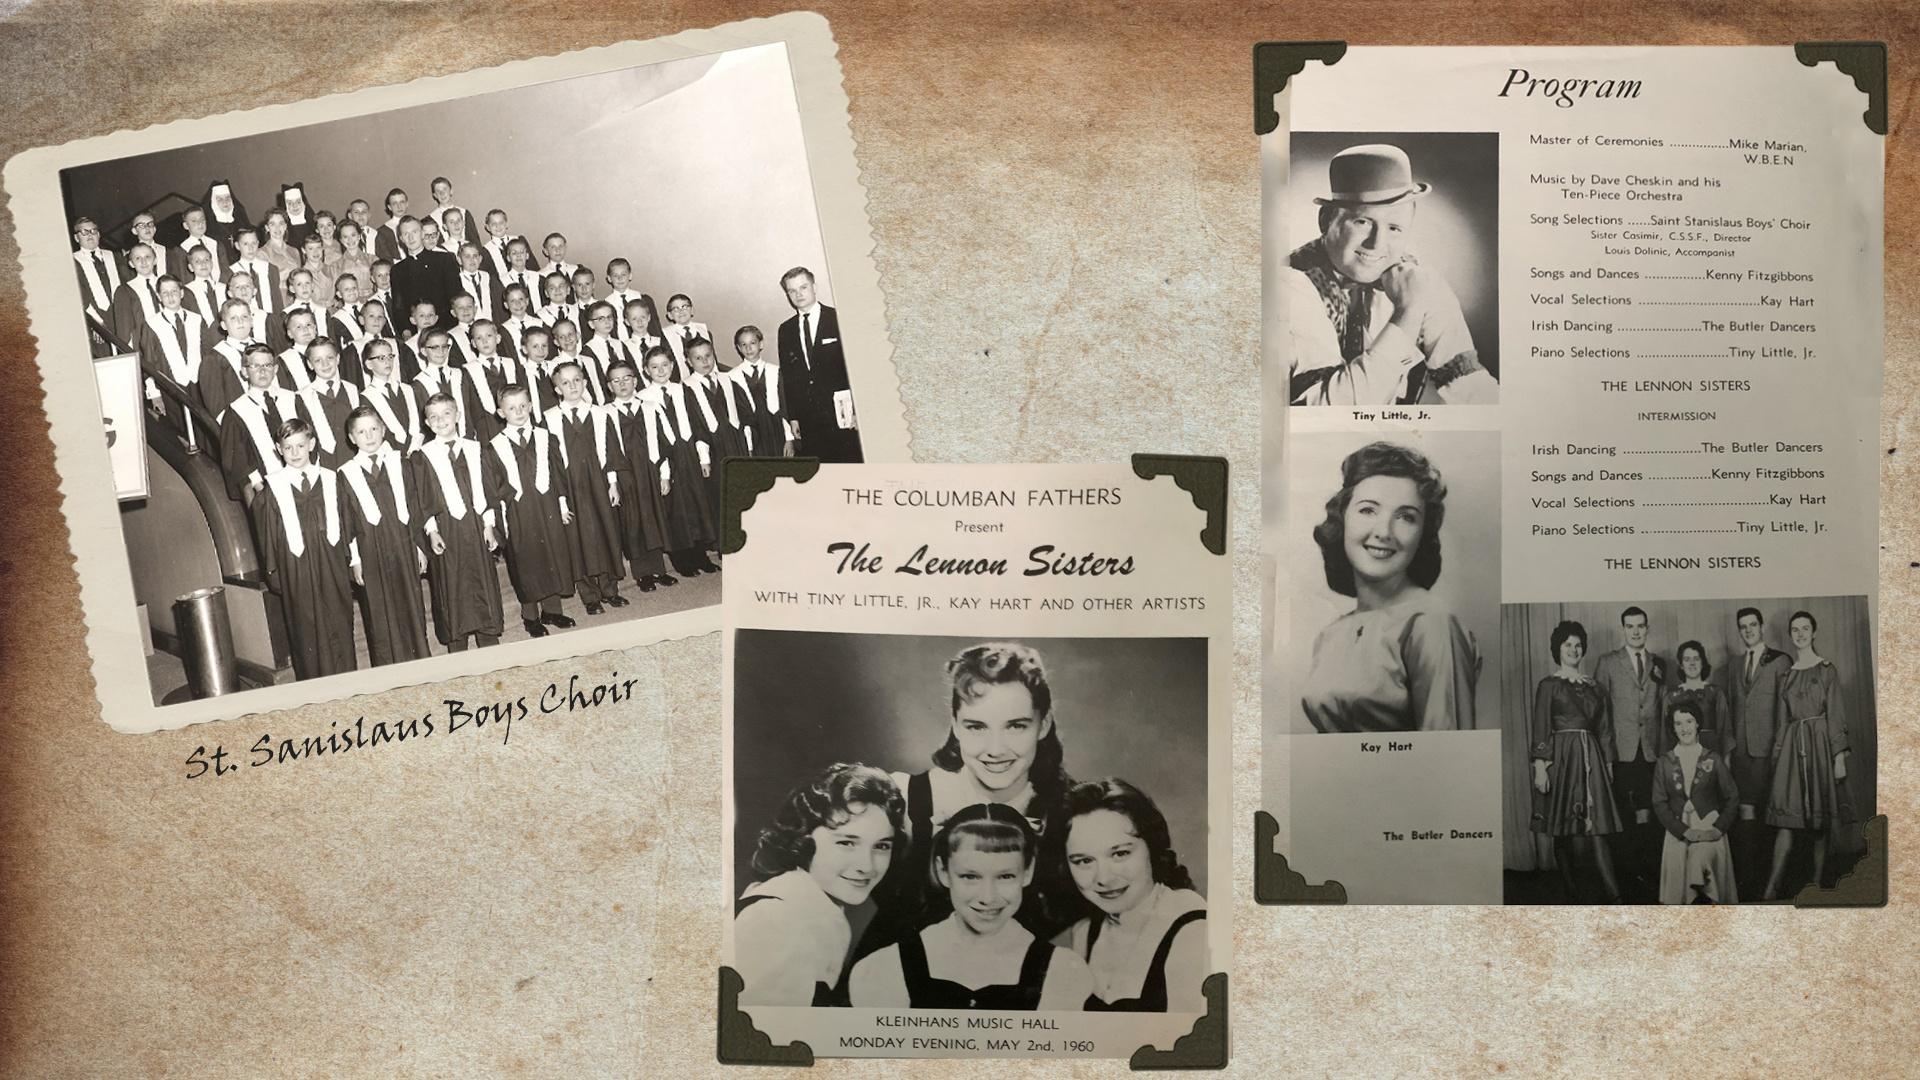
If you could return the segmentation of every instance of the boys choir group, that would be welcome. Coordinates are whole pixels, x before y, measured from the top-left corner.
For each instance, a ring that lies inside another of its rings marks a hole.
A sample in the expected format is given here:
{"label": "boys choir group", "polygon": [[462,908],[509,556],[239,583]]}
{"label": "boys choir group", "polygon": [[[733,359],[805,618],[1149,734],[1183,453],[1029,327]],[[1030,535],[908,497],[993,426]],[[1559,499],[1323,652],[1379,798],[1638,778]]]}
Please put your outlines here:
{"label": "boys choir group", "polygon": [[[498,643],[504,627],[496,554],[504,559],[528,635],[575,626],[560,601],[577,592],[589,617],[628,605],[618,586],[629,570],[642,593],[713,572],[720,462],[728,456],[809,454],[833,461],[861,460],[834,310],[816,301],[812,272],[797,266],[780,280],[794,314],[780,330],[783,365],[764,355],[765,335],[749,324],[732,335],[738,363],[726,370],[686,294],[670,297],[664,326],[651,296],[633,290],[629,260],[611,260],[600,297],[594,271],[566,261],[566,237],[549,234],[540,261],[498,208],[486,214],[484,243],[444,177],[433,180],[434,208],[416,218],[398,187],[387,196],[388,220],[374,227],[366,200],[354,199],[343,218],[309,208],[300,184],[286,185],[257,231],[225,180],[181,216],[185,239],[162,246],[153,214],[137,215],[125,251],[104,251],[96,222],[77,218],[75,262],[95,356],[135,350],[215,420],[227,493],[247,506],[270,588],[282,598],[296,679],[354,669],[352,614],[357,586],[373,665],[429,655],[418,577],[427,576],[434,635],[449,652]],[[148,379],[153,411],[186,432],[195,420]]]}

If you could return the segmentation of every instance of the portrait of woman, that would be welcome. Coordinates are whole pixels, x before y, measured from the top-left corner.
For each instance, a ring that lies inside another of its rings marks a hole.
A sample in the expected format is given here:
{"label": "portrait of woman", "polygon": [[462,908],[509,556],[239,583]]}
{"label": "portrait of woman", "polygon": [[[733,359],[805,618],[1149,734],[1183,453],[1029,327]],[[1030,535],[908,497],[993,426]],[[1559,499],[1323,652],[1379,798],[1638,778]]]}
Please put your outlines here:
{"label": "portrait of woman", "polygon": [[1706,902],[1725,904],[1738,903],[1737,885],[1726,831],[1737,813],[1739,794],[1724,754],[1701,743],[1702,724],[1698,705],[1694,700],[1675,700],[1665,710],[1666,737],[1670,747],[1656,764],[1652,784],[1652,809],[1666,833],[1659,872],[1659,902],[1672,905]]}
{"label": "portrait of woman", "polygon": [[1549,649],[1557,668],[1538,683],[1529,724],[1534,792],[1531,830],[1553,838],[1555,858],[1569,896],[1579,894],[1574,878],[1576,866],[1589,863],[1601,879],[1608,903],[1618,903],[1620,892],[1608,837],[1622,831],[1622,821],[1611,792],[1611,768],[1606,748],[1612,745],[1612,727],[1605,693],[1579,667],[1587,651],[1588,633],[1580,622],[1563,621],[1552,630]]}
{"label": "portrait of woman", "polygon": [[1082,1006],[1088,1011],[1205,1012],[1202,984],[1207,971],[1206,904],[1172,847],[1167,820],[1150,797],[1122,779],[1110,778],[1075,785],[1067,794],[1064,823],[1057,847],[1086,912],[1069,930],[1070,947],[1086,962],[1094,988]]}
{"label": "portrait of woman", "polygon": [[[1693,708],[1701,745],[1723,754],[1729,751],[1731,736],[1731,717],[1724,694],[1720,687],[1708,681],[1714,669],[1707,660],[1705,648],[1699,640],[1688,640],[1676,650],[1681,679],[1677,686],[1667,692],[1667,709],[1677,704],[1686,704]],[[1671,748],[1672,729],[1670,725],[1662,732],[1666,748]]]}
{"label": "portrait of woman", "polygon": [[330,272],[337,275],[339,271],[339,261],[344,249],[338,239],[339,220],[331,211],[321,210],[314,215],[314,233],[321,239],[323,263]]}
{"label": "portrait of woman", "polygon": [[[898,879],[888,883],[889,916],[935,920],[944,915],[945,898],[928,886],[936,831],[956,812],[979,803],[999,803],[1021,813],[1038,835],[1047,836],[1071,781],[1063,768],[1064,752],[1055,721],[1052,689],[1041,654],[1030,646],[1003,641],[971,645],[946,663],[947,719],[944,743],[932,754],[932,768],[914,773],[896,772],[892,778],[905,795],[910,846]],[[1066,890],[1057,874],[1042,871],[1029,885],[1021,910],[1021,922],[1043,938],[1061,929],[1060,900]]]}
{"label": "portrait of woman", "polygon": [[740,1003],[803,1006],[846,1005],[846,974],[852,949],[873,917],[872,891],[889,869],[904,818],[901,794],[885,772],[865,765],[840,763],[791,791],[773,822],[759,833],[751,865],[762,878],[743,890],[736,905],[733,929],[735,965],[744,982]]}
{"label": "portrait of woman", "polygon": [[364,295],[371,295],[371,265],[373,260],[365,248],[365,234],[358,224],[349,219],[339,223],[338,240],[341,251],[334,268],[336,275],[352,274],[361,285]]}
{"label": "portrait of woman", "polygon": [[1424,454],[1405,446],[1378,440],[1353,451],[1341,462],[1341,486],[1325,504],[1325,516],[1313,529],[1329,590],[1354,600],[1354,607],[1318,632],[1299,692],[1301,706],[1311,727],[1320,732],[1376,732],[1473,729],[1476,723],[1475,693],[1481,662],[1474,636],[1431,590],[1442,574],[1441,540],[1448,490],[1440,471]]}
{"label": "portrait of woman", "polygon": [[1844,800],[1848,738],[1838,668],[1815,652],[1816,618],[1804,609],[1791,615],[1787,628],[1796,658],[1779,683],[1779,720],[1773,753],[1774,768],[1765,821],[1777,828],[1772,865],[1763,899],[1776,899],[1797,834],[1812,836],[1814,881],[1823,885],[1830,838],[1849,808]]}
{"label": "portrait of woman", "polygon": [[950,915],[858,961],[849,981],[851,1003],[856,1007],[1027,1010],[1077,1010],[1092,992],[1091,977],[1079,956],[1032,933],[1015,919],[1034,877],[1040,839],[1022,813],[1004,804],[991,802],[968,806],[948,818],[933,841],[930,884],[947,895]]}
{"label": "portrait of woman", "polygon": [[288,241],[289,223],[285,212],[276,207],[266,212],[263,223],[264,241],[260,250],[261,257],[280,269],[282,280],[301,266],[303,260],[300,250]]}

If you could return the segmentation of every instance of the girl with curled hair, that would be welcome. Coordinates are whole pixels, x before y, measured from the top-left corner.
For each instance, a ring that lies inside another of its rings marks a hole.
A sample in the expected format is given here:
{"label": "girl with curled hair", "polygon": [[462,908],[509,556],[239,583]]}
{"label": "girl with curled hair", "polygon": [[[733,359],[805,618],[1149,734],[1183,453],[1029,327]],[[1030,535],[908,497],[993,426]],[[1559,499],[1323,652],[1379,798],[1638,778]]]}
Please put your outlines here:
{"label": "girl with curled hair", "polygon": [[1320,732],[1378,732],[1468,729],[1475,727],[1475,689],[1481,661],[1472,635],[1430,590],[1441,572],[1440,530],[1445,514],[1446,485],[1440,472],[1421,452],[1383,441],[1367,444],[1344,458],[1341,487],[1326,503],[1326,517],[1313,529],[1329,589],[1356,600],[1355,608],[1324,628],[1315,638],[1310,668],[1302,684],[1301,703],[1307,720]]}
{"label": "girl with curled hair", "polygon": [[[946,896],[928,886],[934,833],[956,812],[979,803],[1001,803],[1023,814],[1038,834],[1046,835],[1070,780],[1065,773],[1049,678],[1041,654],[1029,646],[1007,642],[987,642],[968,646],[945,664],[945,686],[949,717],[944,744],[931,756],[934,768],[914,774],[896,773],[892,777],[904,794],[911,846],[902,875],[889,885],[884,905],[889,916],[903,921],[892,927],[895,938],[946,916]],[[1056,912],[1070,890],[1054,869],[1043,866],[1020,909],[1020,922],[1040,937],[1051,937],[1064,923]]]}
{"label": "girl with curled hair", "polygon": [[851,949],[873,917],[872,891],[889,869],[904,813],[899,790],[885,772],[864,764],[835,764],[790,793],[771,825],[760,831],[751,865],[765,877],[744,889],[735,907],[733,962],[743,979],[742,1004],[835,1006],[846,1004],[846,975]]}
{"label": "girl with curled hair", "polygon": [[1090,977],[1080,957],[1023,927],[1015,917],[1034,878],[1040,839],[1022,813],[1002,803],[980,803],[963,809],[948,818],[933,842],[930,884],[947,894],[953,914],[858,961],[850,979],[850,1000],[858,1007],[1078,1011],[1092,990]]}
{"label": "girl with curled hair", "polygon": [[1088,1011],[1205,1012],[1202,983],[1207,973],[1206,902],[1172,848],[1169,827],[1163,814],[1145,793],[1118,777],[1075,785],[1066,795],[1062,835],[1055,848],[1082,899],[1085,915],[1069,930],[1070,947],[1087,963],[1094,987],[1082,1006]]}

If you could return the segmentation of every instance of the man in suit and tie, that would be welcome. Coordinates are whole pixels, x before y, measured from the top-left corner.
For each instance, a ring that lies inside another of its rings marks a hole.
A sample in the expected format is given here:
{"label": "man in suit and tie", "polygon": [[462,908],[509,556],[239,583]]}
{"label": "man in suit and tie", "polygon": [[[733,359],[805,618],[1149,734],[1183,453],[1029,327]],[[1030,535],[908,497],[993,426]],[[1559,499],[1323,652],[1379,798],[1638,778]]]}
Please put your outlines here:
{"label": "man in suit and tie", "polygon": [[453,325],[452,298],[462,291],[459,266],[454,256],[443,250],[426,248],[421,223],[410,216],[402,219],[399,227],[404,256],[393,265],[391,272],[392,292],[398,309],[412,314],[420,303],[431,303],[443,330]]}
{"label": "man in suit and tie", "polygon": [[1724,665],[1732,718],[1732,744],[1729,762],[1739,794],[1740,810],[1730,834],[1734,859],[1742,880],[1739,886],[1753,890],[1748,895],[1761,896],[1767,864],[1766,828],[1757,809],[1766,807],[1771,785],[1772,746],[1775,741],[1780,683],[1793,662],[1791,655],[1765,645],[1763,615],[1756,607],[1743,607],[1736,613],[1736,626],[1744,648],[1737,661]]}
{"label": "man in suit and tie", "polygon": [[854,420],[850,384],[835,309],[816,300],[814,275],[806,267],[797,267],[784,274],[780,283],[795,314],[780,325],[777,338],[781,399],[800,455],[832,462],[858,463],[864,460]]}
{"label": "man in suit and tie", "polygon": [[1661,827],[1652,822],[1650,797],[1653,765],[1658,759],[1661,724],[1660,710],[1664,694],[1664,663],[1648,649],[1649,618],[1639,606],[1629,606],[1620,616],[1624,644],[1600,657],[1593,675],[1609,704],[1615,745],[1607,749],[1614,756],[1613,793],[1623,819],[1631,818],[1619,845],[1627,891],[1645,895],[1632,898],[1651,902],[1656,888]]}

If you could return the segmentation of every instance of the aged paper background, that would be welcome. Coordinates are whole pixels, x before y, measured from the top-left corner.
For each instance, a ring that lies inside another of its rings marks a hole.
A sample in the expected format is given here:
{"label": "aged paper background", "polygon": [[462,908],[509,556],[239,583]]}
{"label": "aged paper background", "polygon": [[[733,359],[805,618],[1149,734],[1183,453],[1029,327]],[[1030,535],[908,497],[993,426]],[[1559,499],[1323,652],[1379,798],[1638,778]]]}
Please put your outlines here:
{"label": "aged paper background", "polygon": [[[820,5],[839,41],[904,397],[921,461],[1111,460],[1136,450],[1228,454],[1235,464],[1236,662],[1234,1073],[1737,1075],[1817,1070],[1856,1075],[1902,1073],[1919,1047],[1916,818],[1920,516],[1914,506],[1920,390],[1920,179],[1907,135],[1920,16],[1910,4],[1352,4],[1302,0],[1279,6]],[[1338,38],[1379,43],[1757,43],[1884,38],[1891,50],[1882,555],[1883,808],[1893,819],[1892,905],[1884,911],[1464,909],[1267,910],[1250,903],[1251,819],[1258,788],[1258,160],[1251,115],[1250,44],[1259,39]],[[21,1076],[686,1075],[713,1073],[719,738],[717,636],[289,714],[154,735],[116,736],[97,720],[8,221],[0,225],[0,698],[6,722],[0,793],[0,1070]],[[769,14],[773,4],[543,6],[506,12],[474,4],[0,3],[0,156],[67,139]],[[228,743],[435,708],[441,697],[533,692],[572,669],[644,678],[631,712],[563,714],[516,726],[511,743],[464,737],[187,783],[180,762],[218,729]],[[914,1063],[914,1076],[970,1076],[974,1066]],[[820,1076],[885,1073],[870,1063],[827,1063]]]}

